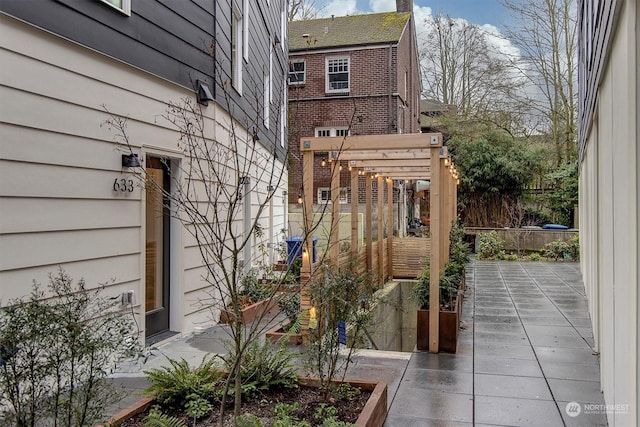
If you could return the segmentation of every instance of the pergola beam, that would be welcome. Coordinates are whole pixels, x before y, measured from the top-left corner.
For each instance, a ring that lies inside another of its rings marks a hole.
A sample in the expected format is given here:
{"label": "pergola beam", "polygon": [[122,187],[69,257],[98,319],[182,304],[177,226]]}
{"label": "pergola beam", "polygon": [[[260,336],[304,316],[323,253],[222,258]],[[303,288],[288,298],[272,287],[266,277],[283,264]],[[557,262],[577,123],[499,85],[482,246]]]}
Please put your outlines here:
{"label": "pergola beam", "polygon": [[426,160],[430,159],[430,154],[429,149],[419,149],[397,150],[393,148],[389,150],[372,150],[366,151],[362,150],[356,151],[343,151],[339,153],[339,160],[344,161],[349,161],[353,160],[357,161],[372,160],[417,160],[422,159]]}
{"label": "pergola beam", "polygon": [[363,168],[372,167],[370,168],[383,167],[408,167],[429,168],[430,159],[410,159],[407,158],[403,159],[381,159],[359,160],[351,160],[347,163],[349,167]]}
{"label": "pergola beam", "polygon": [[376,150],[423,149],[432,146],[440,146],[442,142],[442,135],[438,133],[419,133],[417,134],[356,135],[345,137],[305,137],[301,138],[301,151],[323,151],[340,153],[345,151],[366,150]]}

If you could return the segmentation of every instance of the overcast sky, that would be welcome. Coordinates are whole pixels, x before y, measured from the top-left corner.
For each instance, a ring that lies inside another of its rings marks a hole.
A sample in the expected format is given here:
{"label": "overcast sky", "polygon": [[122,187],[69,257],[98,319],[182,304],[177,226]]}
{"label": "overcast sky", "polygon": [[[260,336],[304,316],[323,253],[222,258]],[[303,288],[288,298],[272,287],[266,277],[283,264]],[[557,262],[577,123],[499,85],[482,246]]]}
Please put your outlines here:
{"label": "overcast sky", "polygon": [[[414,0],[416,14],[445,14],[455,18],[463,18],[471,23],[480,25],[489,24],[502,29],[502,24],[509,19],[508,13],[498,0]],[[396,8],[395,0],[323,0],[328,5],[322,14],[329,15],[333,14],[337,16],[356,13],[392,11]]]}
{"label": "overcast sky", "polygon": [[[512,56],[519,56],[519,51],[511,45],[509,41],[501,37],[504,27],[504,23],[509,23],[509,13],[498,0],[414,0],[414,8],[418,37],[424,33],[425,26],[424,22],[433,16],[439,14],[447,15],[455,19],[464,20],[482,27],[490,34],[495,36],[490,37],[497,50]],[[320,16],[340,16],[364,13],[392,11],[396,9],[396,0],[316,0],[316,6],[321,7]]]}

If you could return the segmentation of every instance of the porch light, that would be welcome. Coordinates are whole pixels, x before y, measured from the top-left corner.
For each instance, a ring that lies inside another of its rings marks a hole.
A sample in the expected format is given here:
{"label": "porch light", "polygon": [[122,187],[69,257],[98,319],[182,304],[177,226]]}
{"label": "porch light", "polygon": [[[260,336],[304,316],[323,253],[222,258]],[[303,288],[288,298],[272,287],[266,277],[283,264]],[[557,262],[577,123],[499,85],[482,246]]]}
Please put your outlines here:
{"label": "porch light", "polygon": [[326,163],[326,158],[322,158],[321,162],[321,166],[324,167],[326,166],[327,162]]}
{"label": "porch light", "polygon": [[122,154],[122,166],[125,167],[140,167],[141,165],[140,160],[138,156],[138,154],[132,153],[130,154]]}
{"label": "porch light", "polygon": [[310,307],[309,312],[309,328],[312,329],[316,329],[318,325],[317,316],[317,312],[315,307]]}
{"label": "porch light", "polygon": [[297,198],[297,203],[299,204],[303,204],[303,194],[300,192],[299,191]]}
{"label": "porch light", "polygon": [[444,161],[445,168],[446,167],[448,167],[450,163],[449,158],[445,158]]}

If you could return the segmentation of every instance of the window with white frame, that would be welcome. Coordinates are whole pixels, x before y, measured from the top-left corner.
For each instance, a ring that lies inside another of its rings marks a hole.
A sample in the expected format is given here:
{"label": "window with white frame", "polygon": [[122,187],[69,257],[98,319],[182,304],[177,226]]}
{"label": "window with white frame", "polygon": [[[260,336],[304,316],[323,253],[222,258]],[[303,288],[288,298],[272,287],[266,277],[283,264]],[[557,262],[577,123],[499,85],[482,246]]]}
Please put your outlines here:
{"label": "window with white frame", "polygon": [[283,51],[284,51],[285,47],[285,41],[287,37],[287,5],[287,1],[283,2],[283,7],[281,11],[280,34],[280,45]]}
{"label": "window with white frame", "polygon": [[306,80],[306,65],[305,60],[291,60],[289,66],[289,85],[295,85],[304,84]]}
{"label": "window with white frame", "polygon": [[[317,200],[318,204],[332,204],[331,197],[331,189],[328,187],[320,187],[317,191]],[[339,195],[339,204],[348,204],[348,187],[341,187]]]}
{"label": "window with white frame", "polygon": [[243,17],[242,12],[235,1],[233,1],[232,11],[231,36],[231,51],[232,85],[240,95],[242,93],[242,74],[243,42]]}
{"label": "window with white frame", "polygon": [[264,73],[263,96],[263,121],[265,128],[269,129],[270,123],[270,97],[269,90],[271,85],[270,80],[269,70],[265,68]]}
{"label": "window with white frame", "polygon": [[245,61],[249,61],[249,49],[248,42],[249,36],[248,38],[249,28],[249,0],[243,0],[243,41],[242,39],[243,45],[243,57]]}
{"label": "window with white frame", "polygon": [[128,16],[130,16],[131,10],[131,0],[99,0],[102,2],[109,5],[114,8],[118,10]]}
{"label": "window with white frame", "polygon": [[270,38],[270,44],[269,65],[269,102],[273,102],[273,66],[274,46],[274,42],[273,38]]}
{"label": "window with white frame", "polygon": [[349,131],[348,127],[320,127],[315,129],[315,137],[343,137],[349,135]]}
{"label": "window with white frame", "polygon": [[287,104],[287,86],[283,84],[283,91],[281,100],[280,105],[280,143],[281,147],[285,148],[285,140],[286,134],[285,136],[287,121],[287,112],[286,108]]}
{"label": "window with white frame", "polygon": [[334,93],[349,92],[350,83],[350,62],[349,57],[335,57],[326,59],[326,93]]}

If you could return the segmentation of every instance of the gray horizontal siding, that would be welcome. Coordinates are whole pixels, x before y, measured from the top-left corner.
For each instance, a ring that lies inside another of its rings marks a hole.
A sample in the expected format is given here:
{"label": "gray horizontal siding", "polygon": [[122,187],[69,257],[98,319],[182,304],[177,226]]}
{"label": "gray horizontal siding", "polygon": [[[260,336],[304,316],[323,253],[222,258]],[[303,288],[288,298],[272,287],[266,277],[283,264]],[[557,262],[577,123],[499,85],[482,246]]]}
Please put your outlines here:
{"label": "gray horizontal siding", "polygon": [[[578,6],[580,35],[578,44],[579,48],[579,100],[578,104],[579,110],[579,121],[578,136],[580,161],[584,155],[586,142],[592,125],[597,98],[597,93],[604,69],[609,57],[608,50],[610,40],[620,5],[618,0],[581,0]],[[585,51],[585,42],[590,43],[590,52]]]}

